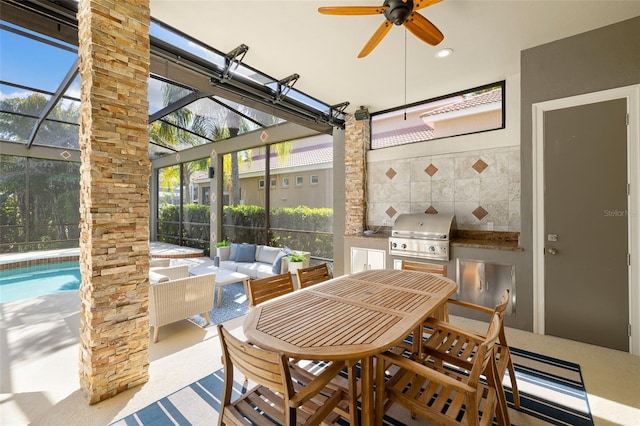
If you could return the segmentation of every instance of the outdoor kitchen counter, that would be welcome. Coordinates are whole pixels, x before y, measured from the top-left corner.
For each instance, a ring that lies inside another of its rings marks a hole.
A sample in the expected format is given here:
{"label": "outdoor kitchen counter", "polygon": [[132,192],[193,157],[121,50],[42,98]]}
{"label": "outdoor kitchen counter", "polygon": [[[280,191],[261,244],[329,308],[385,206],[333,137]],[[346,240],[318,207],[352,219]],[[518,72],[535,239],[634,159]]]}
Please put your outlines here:
{"label": "outdoor kitchen counter", "polygon": [[[451,239],[450,244],[453,247],[462,247],[486,249],[517,251],[523,251],[518,242],[519,236],[519,232],[484,231],[474,230],[458,230],[456,235]],[[349,238],[378,239],[388,239],[391,235],[391,227],[382,227],[371,234],[350,235]]]}
{"label": "outdoor kitchen counter", "polygon": [[484,231],[462,230],[458,230],[456,237],[452,238],[450,245],[454,247],[465,247],[487,249],[518,251],[524,251],[519,245],[519,232]]}

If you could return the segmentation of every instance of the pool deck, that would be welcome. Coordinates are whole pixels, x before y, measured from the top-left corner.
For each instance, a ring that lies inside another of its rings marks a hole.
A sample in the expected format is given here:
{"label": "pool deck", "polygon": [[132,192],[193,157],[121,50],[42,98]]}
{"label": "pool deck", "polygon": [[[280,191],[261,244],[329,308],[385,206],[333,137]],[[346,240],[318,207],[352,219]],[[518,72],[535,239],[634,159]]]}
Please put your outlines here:
{"label": "pool deck", "polygon": [[[80,248],[71,248],[46,251],[39,251],[20,253],[4,254],[0,255],[0,269],[8,269],[21,266],[31,266],[41,264],[62,262],[63,261],[75,261],[79,259]],[[194,258],[200,258],[205,256],[203,250],[194,248],[181,246],[160,242],[150,242],[150,249],[151,257],[156,258],[169,258],[173,259]]]}

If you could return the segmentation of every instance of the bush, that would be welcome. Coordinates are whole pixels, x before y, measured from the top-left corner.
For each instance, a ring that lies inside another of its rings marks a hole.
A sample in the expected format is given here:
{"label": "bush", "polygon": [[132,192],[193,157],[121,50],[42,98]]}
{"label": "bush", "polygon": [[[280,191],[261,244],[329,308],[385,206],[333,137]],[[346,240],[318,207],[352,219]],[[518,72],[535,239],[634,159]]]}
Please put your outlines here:
{"label": "bush", "polygon": [[[297,250],[310,252],[313,256],[329,259],[333,259],[333,210],[329,208],[312,208],[305,206],[272,208],[270,214],[270,228],[268,237],[266,231],[266,213],[263,207],[252,205],[246,206],[227,206],[223,207],[222,224],[223,228],[222,237],[226,242],[244,242],[260,244],[267,244],[278,247],[287,246]],[[209,225],[210,209],[209,204],[185,204],[182,235],[179,235],[180,211],[179,205],[164,204],[159,208],[158,229],[158,240],[177,244],[182,237],[183,245],[209,250],[210,223]]]}

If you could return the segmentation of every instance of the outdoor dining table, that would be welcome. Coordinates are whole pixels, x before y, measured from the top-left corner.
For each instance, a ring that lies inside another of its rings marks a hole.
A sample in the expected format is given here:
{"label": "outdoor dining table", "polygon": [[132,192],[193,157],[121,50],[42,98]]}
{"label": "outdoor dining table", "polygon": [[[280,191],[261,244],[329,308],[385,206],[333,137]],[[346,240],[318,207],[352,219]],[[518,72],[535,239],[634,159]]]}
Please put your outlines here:
{"label": "outdoor dining table", "polygon": [[270,350],[280,352],[293,359],[325,361],[344,361],[348,367],[349,405],[350,424],[357,425],[357,387],[356,364],[360,362],[361,424],[369,425],[374,423],[373,356],[398,344],[415,329],[433,312],[437,311],[457,289],[456,283],[449,279],[423,272],[403,270],[368,270],[333,279],[271,300],[255,307],[248,315],[244,323],[244,332],[247,339],[257,346]]}

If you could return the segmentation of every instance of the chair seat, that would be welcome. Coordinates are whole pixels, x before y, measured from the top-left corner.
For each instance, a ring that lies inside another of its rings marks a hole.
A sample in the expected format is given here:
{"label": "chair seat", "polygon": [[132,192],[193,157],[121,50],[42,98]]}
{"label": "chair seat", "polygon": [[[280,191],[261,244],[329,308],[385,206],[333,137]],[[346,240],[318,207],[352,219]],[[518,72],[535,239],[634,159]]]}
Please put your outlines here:
{"label": "chair seat", "polygon": [[[256,425],[268,425],[273,426],[273,424],[267,417],[275,420],[284,418],[285,403],[281,394],[273,391],[265,386],[257,385],[224,410],[224,423],[229,424],[238,424],[246,426],[246,418]],[[316,424],[320,421],[331,424],[336,423],[347,413],[346,401],[342,400],[346,397],[346,391],[336,386],[329,385],[308,401],[297,407],[296,424],[303,425]],[[300,367],[290,364],[293,387],[296,393],[300,392],[304,387],[309,385],[315,377],[303,371]]]}
{"label": "chair seat", "polygon": [[[335,361],[315,375],[294,363],[290,363],[283,354],[261,349],[247,342],[241,341],[230,334],[220,323],[218,329],[222,347],[225,376],[224,388],[218,425],[248,425],[271,426],[275,424],[315,426],[321,424],[336,424],[343,416],[348,417],[348,391],[333,381],[346,365]],[[257,383],[252,389],[243,391],[242,395],[235,400],[231,401],[235,368],[244,375],[245,380]]]}
{"label": "chair seat", "polygon": [[[492,425],[495,415],[500,426],[509,424],[508,414],[501,404],[502,387],[497,374],[494,360],[497,340],[502,323],[502,317],[496,314],[492,318],[487,336],[483,338],[472,336],[465,338],[466,345],[456,346],[461,337],[450,342],[451,354],[444,351],[432,357],[426,347],[424,354],[411,354],[409,358],[390,351],[377,355],[376,388],[376,415],[379,419],[394,404],[399,404],[415,415],[439,425]],[[443,346],[448,346],[451,333],[439,340]],[[447,362],[447,356],[458,362],[451,368]],[[468,358],[467,349],[474,355]],[[480,380],[483,374],[486,380]],[[436,336],[443,336],[447,333],[443,333]]]}

